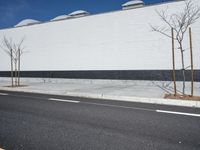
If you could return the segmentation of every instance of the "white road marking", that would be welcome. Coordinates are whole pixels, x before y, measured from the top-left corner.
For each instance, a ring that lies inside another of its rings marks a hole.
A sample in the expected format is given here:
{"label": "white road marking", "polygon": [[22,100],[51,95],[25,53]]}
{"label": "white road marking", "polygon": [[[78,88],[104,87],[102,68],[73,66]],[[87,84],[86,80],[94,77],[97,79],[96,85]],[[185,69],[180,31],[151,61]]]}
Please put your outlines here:
{"label": "white road marking", "polygon": [[73,103],[80,103],[80,101],[68,100],[62,99],[50,98],[47,100],[56,101],[66,102]]}
{"label": "white road marking", "polygon": [[151,111],[155,112],[155,110],[151,109],[142,108],[138,107],[132,107],[126,106],[116,105],[108,104],[96,103],[84,102],[80,102],[84,104],[94,105],[106,107],[113,107],[117,108],[130,109],[138,110]]}
{"label": "white road marking", "polygon": [[0,95],[1,95],[5,96],[9,94],[5,93],[0,93]]}
{"label": "white road marking", "polygon": [[75,103],[80,103],[90,105],[94,105],[106,107],[113,107],[118,108],[129,109],[140,110],[151,111],[155,112],[155,110],[151,109],[142,108],[136,107],[123,106],[119,105],[105,104],[99,103],[85,102],[71,100],[61,99],[54,98],[50,98],[47,100],[56,101],[66,102]]}
{"label": "white road marking", "polygon": [[[183,112],[168,111],[166,110],[157,110],[145,108],[135,107],[124,106],[118,105],[107,104],[97,103],[84,102],[72,100],[61,99],[53,98],[49,98],[46,100],[56,101],[65,102],[74,103],[78,103],[87,104],[100,106],[109,107],[121,108],[128,109],[142,110],[147,111],[155,112],[164,113],[173,114],[182,115],[189,116],[200,117],[200,114],[187,113]],[[47,98],[35,97],[26,96],[18,95],[12,95],[10,96],[25,97],[30,98],[41,99],[45,99]],[[8,95],[10,94],[4,93],[0,93],[0,95]]]}
{"label": "white road marking", "polygon": [[156,112],[164,113],[173,114],[182,115],[189,116],[200,117],[200,114],[187,113],[181,112],[168,111],[164,110],[156,110]]}

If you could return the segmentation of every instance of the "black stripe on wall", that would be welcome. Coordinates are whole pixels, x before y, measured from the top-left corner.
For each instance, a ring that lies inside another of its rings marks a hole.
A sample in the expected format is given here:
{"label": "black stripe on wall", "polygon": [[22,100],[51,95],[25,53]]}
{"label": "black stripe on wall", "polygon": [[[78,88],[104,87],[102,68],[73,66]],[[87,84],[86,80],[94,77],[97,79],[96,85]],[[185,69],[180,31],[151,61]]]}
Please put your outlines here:
{"label": "black stripe on wall", "polygon": [[[85,79],[114,79],[133,80],[154,80],[167,81],[171,81],[172,79],[172,70],[104,70],[96,71],[90,70],[92,71],[21,71],[21,77],[29,77],[48,78],[66,78]],[[177,81],[182,81],[182,74],[181,70],[176,70],[176,75]],[[0,71],[0,77],[9,77],[11,72],[7,71]],[[196,81],[200,82],[200,70],[195,70],[195,81]],[[190,81],[191,79],[191,74],[190,70],[186,70],[186,81]]]}

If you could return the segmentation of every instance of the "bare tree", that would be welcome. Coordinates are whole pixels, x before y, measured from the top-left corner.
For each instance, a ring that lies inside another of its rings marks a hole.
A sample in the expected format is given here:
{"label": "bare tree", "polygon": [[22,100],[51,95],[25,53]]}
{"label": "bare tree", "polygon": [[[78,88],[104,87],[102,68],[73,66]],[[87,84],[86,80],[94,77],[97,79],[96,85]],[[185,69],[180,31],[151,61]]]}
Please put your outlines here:
{"label": "bare tree", "polygon": [[[11,38],[9,39],[4,36],[2,40],[2,44],[0,46],[9,56],[10,57],[11,75],[11,82],[12,86],[19,86],[20,84],[20,71],[21,55],[23,54],[24,48],[25,47],[22,47],[24,40],[24,38],[21,39],[18,44],[14,43],[12,39]],[[15,81],[14,79],[15,77]]]}
{"label": "bare tree", "polygon": [[175,32],[174,40],[176,40],[179,46],[179,48],[181,55],[181,63],[182,69],[181,67],[183,80],[182,94],[184,95],[185,93],[185,70],[189,67],[185,67],[184,52],[185,50],[183,46],[183,41],[187,30],[190,25],[196,22],[196,20],[200,18],[200,7],[193,4],[191,0],[186,0],[185,2],[185,6],[183,10],[174,14],[170,14],[167,10],[157,11],[156,9],[156,11],[160,18],[165,24],[164,26],[157,27],[151,25],[152,30],[160,33],[167,37],[172,38],[170,34],[168,34],[168,30],[169,32],[172,28]]}
{"label": "bare tree", "polygon": [[17,65],[16,63],[16,83],[17,81],[16,85],[20,86],[20,78],[21,64],[21,56],[24,52],[24,50],[23,43],[25,38],[22,38],[19,42],[18,44],[14,44],[13,47],[14,45],[14,49],[16,61]]}
{"label": "bare tree", "polygon": [[13,76],[14,78],[13,69],[13,49],[12,45],[13,45],[12,39],[9,39],[9,40],[4,36],[2,40],[2,45],[0,45],[1,48],[9,55],[10,59],[11,74],[11,85],[14,86],[14,85]]}

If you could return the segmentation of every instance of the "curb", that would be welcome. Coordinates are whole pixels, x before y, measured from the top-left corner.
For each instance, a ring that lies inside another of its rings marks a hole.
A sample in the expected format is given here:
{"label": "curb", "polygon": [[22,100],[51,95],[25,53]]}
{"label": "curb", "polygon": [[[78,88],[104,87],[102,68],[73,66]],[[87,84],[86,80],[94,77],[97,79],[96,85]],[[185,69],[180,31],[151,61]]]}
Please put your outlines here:
{"label": "curb", "polygon": [[167,105],[180,106],[185,107],[189,107],[200,108],[200,101],[187,100],[173,99],[154,98],[148,98],[138,97],[126,96],[108,95],[102,93],[96,94],[90,93],[86,93],[68,92],[64,92],[59,94],[54,91],[45,91],[39,90],[21,89],[2,87],[4,88],[0,87],[0,90],[10,91],[21,92],[37,93],[44,94],[48,94],[64,96],[80,97],[87,98],[92,98],[110,100],[125,101],[132,102],[147,103],[154,104]]}

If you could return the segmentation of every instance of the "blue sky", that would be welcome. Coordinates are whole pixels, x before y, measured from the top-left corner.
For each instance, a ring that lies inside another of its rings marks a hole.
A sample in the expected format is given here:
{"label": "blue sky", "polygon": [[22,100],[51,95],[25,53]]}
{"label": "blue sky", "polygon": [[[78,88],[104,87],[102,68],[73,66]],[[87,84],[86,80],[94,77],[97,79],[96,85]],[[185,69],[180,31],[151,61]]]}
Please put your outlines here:
{"label": "blue sky", "polygon": [[[66,14],[79,9],[86,10],[92,14],[117,10],[121,9],[121,5],[130,0],[0,0],[0,28],[6,28],[14,26],[16,24],[22,20],[27,18],[31,19],[35,19],[41,21],[47,21],[59,15]],[[147,4],[157,3],[163,1],[170,1],[168,0],[145,0],[143,1]]]}

